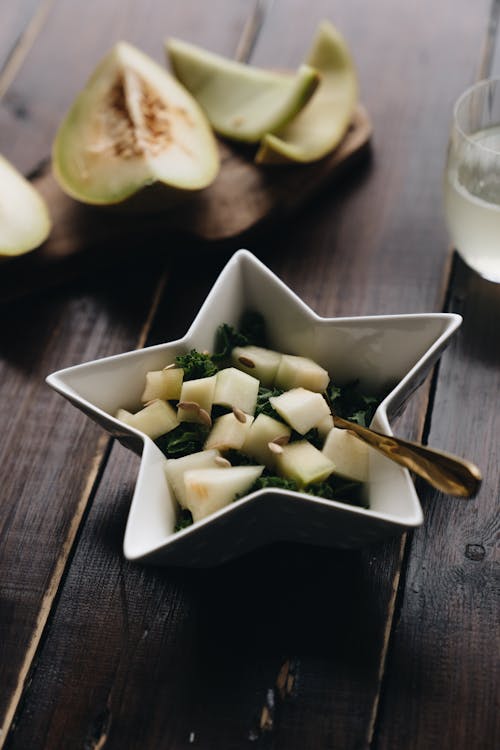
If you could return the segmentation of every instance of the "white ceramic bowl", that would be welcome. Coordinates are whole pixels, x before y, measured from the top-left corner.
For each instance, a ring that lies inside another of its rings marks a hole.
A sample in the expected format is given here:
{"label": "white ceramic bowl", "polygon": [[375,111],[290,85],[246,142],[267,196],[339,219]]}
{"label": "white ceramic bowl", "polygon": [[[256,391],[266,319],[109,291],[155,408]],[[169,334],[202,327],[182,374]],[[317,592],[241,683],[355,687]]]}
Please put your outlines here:
{"label": "white ceramic bowl", "polygon": [[220,563],[263,544],[283,539],[342,548],[358,548],[422,523],[422,511],[409,473],[375,451],[371,457],[368,510],[286,490],[259,490],[180,532],[174,532],[178,508],[169,490],[164,471],[166,459],[151,439],[113,418],[118,408],[138,409],[146,371],[160,369],[191,348],[213,350],[216,329],[222,321],[237,326],[241,313],[248,308],[260,312],[266,320],[271,346],[284,352],[310,356],[328,370],[334,383],[341,384],[357,378],[368,393],[389,392],[378,408],[371,426],[390,435],[389,417],[399,411],[412,392],[420,385],[462,320],[455,314],[419,314],[326,319],[315,314],[293,292],[248,251],[240,250],[229,260],[186,335],[179,340],[75,366],[48,375],[48,384],[142,457],[124,538],[124,554],[130,560],[188,566],[206,566]]}

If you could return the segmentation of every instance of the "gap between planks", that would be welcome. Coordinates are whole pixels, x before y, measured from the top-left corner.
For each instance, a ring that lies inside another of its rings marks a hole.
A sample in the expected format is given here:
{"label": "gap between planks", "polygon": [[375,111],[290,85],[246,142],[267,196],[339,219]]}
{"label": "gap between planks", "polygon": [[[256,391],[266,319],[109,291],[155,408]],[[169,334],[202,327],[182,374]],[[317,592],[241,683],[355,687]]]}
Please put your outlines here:
{"label": "gap between planks", "polygon": [[[52,610],[53,604],[60,588],[73,547],[82,521],[89,506],[91,499],[95,494],[109,455],[109,447],[112,441],[107,434],[103,434],[98,440],[94,457],[89,472],[85,486],[81,495],[64,541],[42,600],[38,615],[30,642],[18,675],[18,679],[11,698],[7,706],[4,724],[0,729],[0,750],[6,741],[25,687],[30,670]],[[161,276],[154,290],[150,307],[137,340],[136,349],[143,348],[145,344],[169,277],[169,271],[165,270]]]}
{"label": "gap between planks", "polygon": [[[24,691],[34,659],[53,608],[54,602],[63,580],[69,558],[88,505],[95,492],[106,463],[111,439],[106,435],[102,435],[98,441],[95,454],[84,489],[82,493],[42,600],[31,639],[19,672],[15,688],[6,709],[4,725],[0,727],[0,750],[3,748],[14,722],[16,713]],[[43,0],[13,50],[0,76],[0,100],[10,86],[45,22],[55,0]],[[254,7],[246,22],[237,46],[236,59],[244,61],[250,56],[263,23],[266,14],[273,0],[256,0]],[[162,274],[153,293],[151,304],[137,340],[136,349],[143,348],[145,344],[168,281],[170,275],[168,268]]]}
{"label": "gap between planks", "polygon": [[[393,636],[393,624],[397,603],[404,594],[403,566],[408,564],[408,560],[411,550],[411,542],[408,534],[404,534],[401,541],[398,563],[394,577],[380,659],[377,688],[366,737],[367,747],[372,748],[376,742],[376,736],[381,695],[390,643]],[[491,75],[491,68],[497,40],[500,15],[500,0],[491,0],[491,5],[474,79],[475,82]],[[453,282],[453,267],[454,247],[449,245],[447,261],[444,271],[440,294],[443,311],[447,310]],[[424,425],[419,431],[425,440],[428,431],[435,392],[439,375],[439,363],[434,369],[431,385],[428,391],[423,411]],[[399,591],[400,582],[402,587]]]}
{"label": "gap between planks", "polygon": [[13,81],[43,27],[55,0],[41,0],[40,4],[12,49],[0,74],[0,100],[2,99]]}

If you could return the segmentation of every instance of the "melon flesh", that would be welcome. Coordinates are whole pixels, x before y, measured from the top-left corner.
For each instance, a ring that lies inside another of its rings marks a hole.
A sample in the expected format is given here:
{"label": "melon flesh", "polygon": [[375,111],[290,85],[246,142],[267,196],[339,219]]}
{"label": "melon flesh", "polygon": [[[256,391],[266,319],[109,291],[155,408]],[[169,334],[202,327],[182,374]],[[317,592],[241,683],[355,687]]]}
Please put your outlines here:
{"label": "melon flesh", "polygon": [[269,400],[274,410],[296,431],[303,435],[319,423],[330,414],[329,408],[325,400],[321,394],[299,387],[286,391],[281,395],[274,397],[270,397]]}
{"label": "melon flesh", "polygon": [[129,44],[119,42],[101,62],[72,106],[58,130],[53,149],[53,171],[63,190],[76,199],[92,204],[110,204],[122,202],[146,186],[159,183],[179,191],[199,190],[212,182],[219,170],[219,156],[212,130],[202,110],[193,98],[172,76],[153,60]]}
{"label": "melon flesh", "polygon": [[369,446],[347,430],[333,427],[327,437],[322,451],[325,456],[335,463],[335,473],[350,479],[361,482],[367,482],[369,478]]}
{"label": "melon flesh", "polygon": [[45,202],[35,189],[7,160],[0,156],[0,256],[16,256],[32,250],[40,245],[47,237],[50,231],[51,225],[47,208]]}
{"label": "melon flesh", "polygon": [[187,471],[184,476],[186,507],[191,511],[194,521],[198,521],[231,503],[237,495],[246,492],[261,474],[264,466],[239,466],[222,469],[196,469]]}
{"label": "melon flesh", "polygon": [[171,39],[165,44],[170,63],[177,77],[196,98],[205,111],[214,129],[224,137],[247,142],[258,142],[267,132],[274,132],[282,127],[294,117],[309,100],[319,83],[318,73],[310,66],[303,64],[295,74],[285,74],[264,70],[217,55],[177,39]]}
{"label": "melon flesh", "polygon": [[301,488],[312,483],[320,482],[327,478],[335,469],[335,465],[329,458],[307,441],[303,440],[290,443],[283,447],[282,453],[277,455],[276,461],[279,473],[285,477],[295,480]]}
{"label": "melon flesh", "polygon": [[289,162],[309,162],[323,158],[337,146],[346,134],[356,105],[358,88],[356,72],[349,48],[339,31],[328,21],[324,21],[320,25],[307,63],[317,69],[321,76],[321,81],[315,94],[301,112],[284,128],[277,134],[269,133],[263,138],[256,156],[256,163],[277,164]]}
{"label": "melon flesh", "polygon": [[165,468],[166,475],[171,489],[177,501],[182,507],[186,507],[186,494],[185,489],[184,476],[187,471],[205,468],[212,468],[222,470],[215,459],[220,456],[219,450],[204,450],[199,452],[194,453],[175,459],[168,459]]}

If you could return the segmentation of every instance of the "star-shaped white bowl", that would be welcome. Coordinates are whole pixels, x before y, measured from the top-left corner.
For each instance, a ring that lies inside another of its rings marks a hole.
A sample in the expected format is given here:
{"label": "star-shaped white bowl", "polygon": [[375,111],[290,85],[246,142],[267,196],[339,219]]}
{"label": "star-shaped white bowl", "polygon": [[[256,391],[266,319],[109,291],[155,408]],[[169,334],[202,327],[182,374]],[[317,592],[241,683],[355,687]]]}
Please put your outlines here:
{"label": "star-shaped white bowl", "polygon": [[366,393],[388,393],[378,408],[371,426],[390,435],[389,417],[399,412],[411,393],[420,385],[462,320],[455,314],[418,314],[324,319],[317,315],[265,266],[249,252],[241,249],[229,260],[186,335],[179,340],[78,365],[49,375],[46,382],[115,436],[125,446],[143,455],[125,532],[124,554],[130,560],[188,566],[216,565],[261,545],[283,539],[342,548],[358,548],[422,523],[424,517],[409,473],[373,450],[370,460],[369,509],[361,508],[285,490],[262,490],[252,493],[182,531],[174,532],[178,509],[167,482],[164,470],[166,459],[151,439],[113,418],[118,408],[138,410],[146,372],[160,369],[191,348],[213,350],[216,328],[223,322],[236,326],[243,311],[250,309],[261,313],[266,320],[271,346],[279,351],[309,356],[327,369],[334,383],[342,384],[358,378]]}

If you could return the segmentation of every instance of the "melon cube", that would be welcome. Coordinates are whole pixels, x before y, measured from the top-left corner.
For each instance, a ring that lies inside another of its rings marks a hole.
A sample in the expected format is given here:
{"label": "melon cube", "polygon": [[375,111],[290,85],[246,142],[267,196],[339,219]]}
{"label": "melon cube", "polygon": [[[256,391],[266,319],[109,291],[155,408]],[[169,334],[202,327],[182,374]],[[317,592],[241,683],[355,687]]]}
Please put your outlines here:
{"label": "melon cube", "polygon": [[133,418],[133,414],[127,410],[119,408],[115,415],[115,418],[131,426],[132,426]]}
{"label": "melon cube", "polygon": [[177,501],[182,507],[186,507],[186,502],[184,478],[185,471],[204,468],[220,468],[215,459],[220,456],[219,450],[204,450],[175,459],[167,459],[165,467],[165,471],[169,485]]}
{"label": "melon cube", "polygon": [[265,387],[271,387],[274,383],[275,378],[281,358],[281,353],[265,348],[254,346],[245,346],[243,347],[235,347],[232,351],[231,355],[232,361],[235,367],[257,378]]}
{"label": "melon cube", "polygon": [[321,438],[325,440],[330,431],[334,427],[333,417],[330,413],[322,419],[317,423],[316,427]]}
{"label": "melon cube", "polygon": [[333,462],[306,440],[301,440],[290,443],[284,447],[281,453],[277,455],[276,463],[278,471],[283,476],[295,480],[299,486],[305,486],[313,483],[322,481],[328,477],[334,470],[335,466]]}
{"label": "melon cube", "polygon": [[[179,402],[190,402],[195,403],[209,414],[212,407],[216,382],[216,375],[185,381],[182,385]],[[177,412],[179,421],[188,422],[199,422],[203,423],[203,419],[199,417],[199,412],[195,409],[190,409],[179,407]]]}
{"label": "melon cube", "polygon": [[314,427],[323,419],[330,414],[330,410],[326,401],[321,394],[300,387],[285,391],[282,395],[269,398],[270,403],[277,413],[295,430],[301,434],[305,434],[309,430]]}
{"label": "melon cube", "polygon": [[320,393],[325,391],[330,379],[327,371],[310,358],[293,355],[284,354],[281,358],[275,379],[275,385],[280,388],[286,390],[298,387],[302,387],[312,391]]}
{"label": "melon cube", "polygon": [[194,521],[198,521],[231,503],[237,495],[246,492],[261,474],[264,468],[263,466],[240,466],[221,469],[210,468],[189,470],[184,473],[185,495],[186,507],[191,511]]}
{"label": "melon cube", "polygon": [[180,396],[184,372],[182,368],[168,368],[158,371],[150,371],[146,373],[146,381],[144,390],[140,400],[144,403],[157,399],[168,400],[179,399]]}
{"label": "melon cube", "polygon": [[240,421],[232,411],[219,417],[215,422],[206,440],[204,448],[209,449],[229,450],[230,449],[241,450],[251,425],[253,421],[253,417],[247,414],[243,415],[246,421]]}
{"label": "melon cube", "polygon": [[248,414],[253,415],[255,410],[259,386],[259,380],[252,376],[233,367],[229,367],[219,371],[216,376],[216,382],[213,403],[231,408],[237,408]]}
{"label": "melon cube", "polygon": [[287,442],[291,434],[291,428],[283,423],[266,415],[261,413],[256,417],[249,430],[241,449],[242,452],[269,468],[274,468],[276,464],[276,454],[269,447],[269,443],[277,439]]}
{"label": "melon cube", "polygon": [[151,402],[138,412],[129,416],[125,415],[125,420],[123,417],[124,410],[120,410],[122,420],[128,424],[144,433],[154,440],[178,426],[179,422],[174,408],[168,403],[159,399]]}
{"label": "melon cube", "polygon": [[322,451],[324,455],[335,463],[335,473],[347,478],[362,482],[368,481],[369,473],[369,455],[370,447],[347,430],[333,427],[327,437]]}

